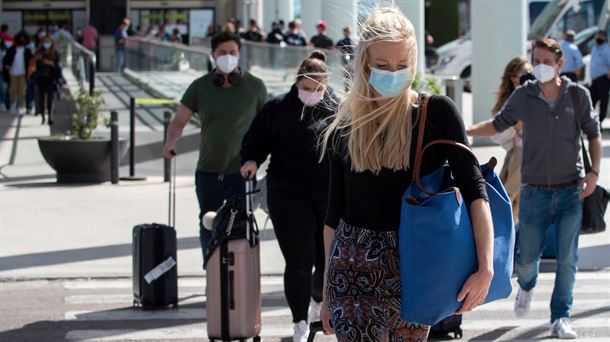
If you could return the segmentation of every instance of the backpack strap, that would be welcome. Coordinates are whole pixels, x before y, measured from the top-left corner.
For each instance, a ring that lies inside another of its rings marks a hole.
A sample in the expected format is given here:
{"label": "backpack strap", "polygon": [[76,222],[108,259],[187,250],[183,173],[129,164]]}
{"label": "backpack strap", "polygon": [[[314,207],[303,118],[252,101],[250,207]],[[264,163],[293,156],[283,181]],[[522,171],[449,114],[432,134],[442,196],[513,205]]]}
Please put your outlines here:
{"label": "backpack strap", "polygon": [[579,132],[580,139],[583,159],[585,171],[587,174],[592,168],[591,163],[588,152],[585,145],[584,140],[582,136],[582,131],[580,125],[580,121],[582,114],[579,105],[578,107],[579,101],[578,86],[572,86],[568,88],[568,91],[572,100],[576,119],[577,128]]}

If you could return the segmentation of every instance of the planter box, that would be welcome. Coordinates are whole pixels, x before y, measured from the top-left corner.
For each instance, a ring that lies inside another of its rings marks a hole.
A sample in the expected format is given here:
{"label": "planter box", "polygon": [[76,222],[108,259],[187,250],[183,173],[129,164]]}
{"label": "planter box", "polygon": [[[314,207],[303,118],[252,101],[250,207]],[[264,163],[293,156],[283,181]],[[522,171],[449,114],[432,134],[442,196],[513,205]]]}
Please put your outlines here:
{"label": "planter box", "polygon": [[[74,138],[58,137],[47,137],[38,139],[39,147],[42,154],[47,163],[57,172],[57,183],[99,183],[110,181],[111,153],[111,143],[109,138],[95,137],[90,140],[82,140]],[[125,155],[128,145],[127,138],[119,138],[119,159]]]}

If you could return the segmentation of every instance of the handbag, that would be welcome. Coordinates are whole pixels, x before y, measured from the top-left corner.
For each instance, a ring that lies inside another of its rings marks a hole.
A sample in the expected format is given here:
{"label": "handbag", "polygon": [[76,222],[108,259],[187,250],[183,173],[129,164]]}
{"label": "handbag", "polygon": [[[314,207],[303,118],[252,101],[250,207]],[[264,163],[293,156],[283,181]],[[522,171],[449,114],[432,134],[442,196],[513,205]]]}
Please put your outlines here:
{"label": "handbag", "polygon": [[[584,199],[583,206],[583,213],[582,224],[580,234],[591,234],[604,232],[606,228],[604,217],[610,197],[610,192],[600,185],[596,185],[594,192],[589,196]],[[584,161],[585,172],[589,172],[592,168],[588,153],[584,143],[584,140],[581,135],[582,154]]]}
{"label": "handbag", "polygon": [[[403,284],[401,296],[401,318],[406,321],[429,325],[433,325],[454,313],[462,305],[457,300],[457,296],[468,277],[477,271],[478,267],[473,229],[468,208],[458,188],[448,165],[442,166],[424,177],[419,176],[424,152],[433,145],[448,144],[469,152],[476,161],[476,158],[469,147],[454,141],[446,140],[434,140],[422,148],[426,120],[427,100],[425,97],[420,107],[420,126],[414,168],[414,181],[403,194],[399,232],[400,276]],[[515,239],[515,234],[510,200],[499,178],[493,171],[496,161],[493,157],[488,164],[480,166],[482,174],[486,181],[494,228],[493,264],[494,274],[485,303],[508,297],[512,291],[511,280]]]}
{"label": "handbag", "polygon": [[[610,192],[600,185],[596,185],[594,192],[589,196],[584,199],[582,216],[581,234],[591,234],[603,232],[605,231],[606,225],[604,218],[605,213],[610,197]],[[585,146],[584,140],[581,135],[581,143],[582,153],[585,171],[587,174],[592,168],[588,152]],[[573,104],[577,103],[578,95],[575,88],[573,87],[569,89]],[[574,108],[578,118],[581,117],[581,113],[574,104]],[[577,119],[577,126],[579,121]]]}

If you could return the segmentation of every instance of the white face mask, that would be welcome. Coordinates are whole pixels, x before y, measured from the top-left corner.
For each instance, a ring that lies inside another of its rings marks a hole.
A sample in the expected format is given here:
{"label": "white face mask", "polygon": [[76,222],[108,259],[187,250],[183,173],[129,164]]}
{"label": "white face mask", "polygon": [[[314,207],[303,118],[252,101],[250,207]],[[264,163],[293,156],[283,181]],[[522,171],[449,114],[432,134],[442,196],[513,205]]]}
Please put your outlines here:
{"label": "white face mask", "polygon": [[11,41],[5,41],[5,47],[8,48],[12,47],[13,46],[13,42]]}
{"label": "white face mask", "polygon": [[533,74],[540,83],[546,83],[552,80],[556,77],[556,73],[555,68],[545,64],[537,64],[533,69]]}
{"label": "white face mask", "polygon": [[228,74],[235,70],[238,65],[239,59],[239,58],[229,54],[227,54],[217,58],[216,63],[219,69],[223,72]]}

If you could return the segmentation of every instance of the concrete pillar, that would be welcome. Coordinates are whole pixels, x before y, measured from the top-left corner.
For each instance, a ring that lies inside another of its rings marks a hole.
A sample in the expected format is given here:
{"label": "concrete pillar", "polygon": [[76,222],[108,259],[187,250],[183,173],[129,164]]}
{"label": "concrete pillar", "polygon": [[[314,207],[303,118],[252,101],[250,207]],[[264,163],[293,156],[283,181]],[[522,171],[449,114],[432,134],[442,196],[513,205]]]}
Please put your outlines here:
{"label": "concrete pillar", "polygon": [[246,31],[249,27],[249,22],[251,19],[255,19],[260,27],[264,30],[266,28],[263,26],[263,0],[237,0],[236,8],[236,12],[235,16],[241,21],[243,26]]}
{"label": "concrete pillar", "polygon": [[268,1],[263,1],[262,8],[263,6],[263,18],[261,23],[260,24],[262,28],[265,32],[270,32],[271,30],[271,26],[272,22],[276,21],[276,6],[275,1],[271,1],[267,0]]}
{"label": "concrete pillar", "polygon": [[322,3],[322,19],[327,22],[327,29],[326,34],[335,42],[343,37],[342,30],[345,26],[350,26],[353,32],[357,32],[357,0],[324,0]]}
{"label": "concrete pillar", "polygon": [[322,20],[322,3],[325,1],[319,0],[301,0],[301,18],[303,25],[303,29],[307,34],[308,38],[310,38],[316,34],[316,26],[319,21]]}
{"label": "concrete pillar", "polygon": [[[472,0],[471,5],[472,61],[473,122],[478,122],[489,119],[491,115],[490,111],[495,101],[495,93],[498,88],[505,65],[514,57],[526,55],[527,28],[528,24],[526,0],[498,0],[494,1],[482,0]],[[471,123],[466,122],[467,126]]]}
{"label": "concrete pillar", "polygon": [[281,19],[285,21],[287,27],[288,23],[294,19],[295,15],[294,0],[265,0],[267,1],[276,2],[276,21]]}
{"label": "concrete pillar", "polygon": [[287,30],[288,23],[294,19],[295,15],[294,0],[262,0],[262,13],[263,19],[261,23],[262,28],[265,32],[269,32],[271,29],[271,23],[275,21],[284,20]]}
{"label": "concrete pillar", "polygon": [[396,3],[401,10],[411,22],[415,29],[418,48],[418,53],[417,74],[421,76],[425,74],[425,4],[425,0],[397,0]]}

